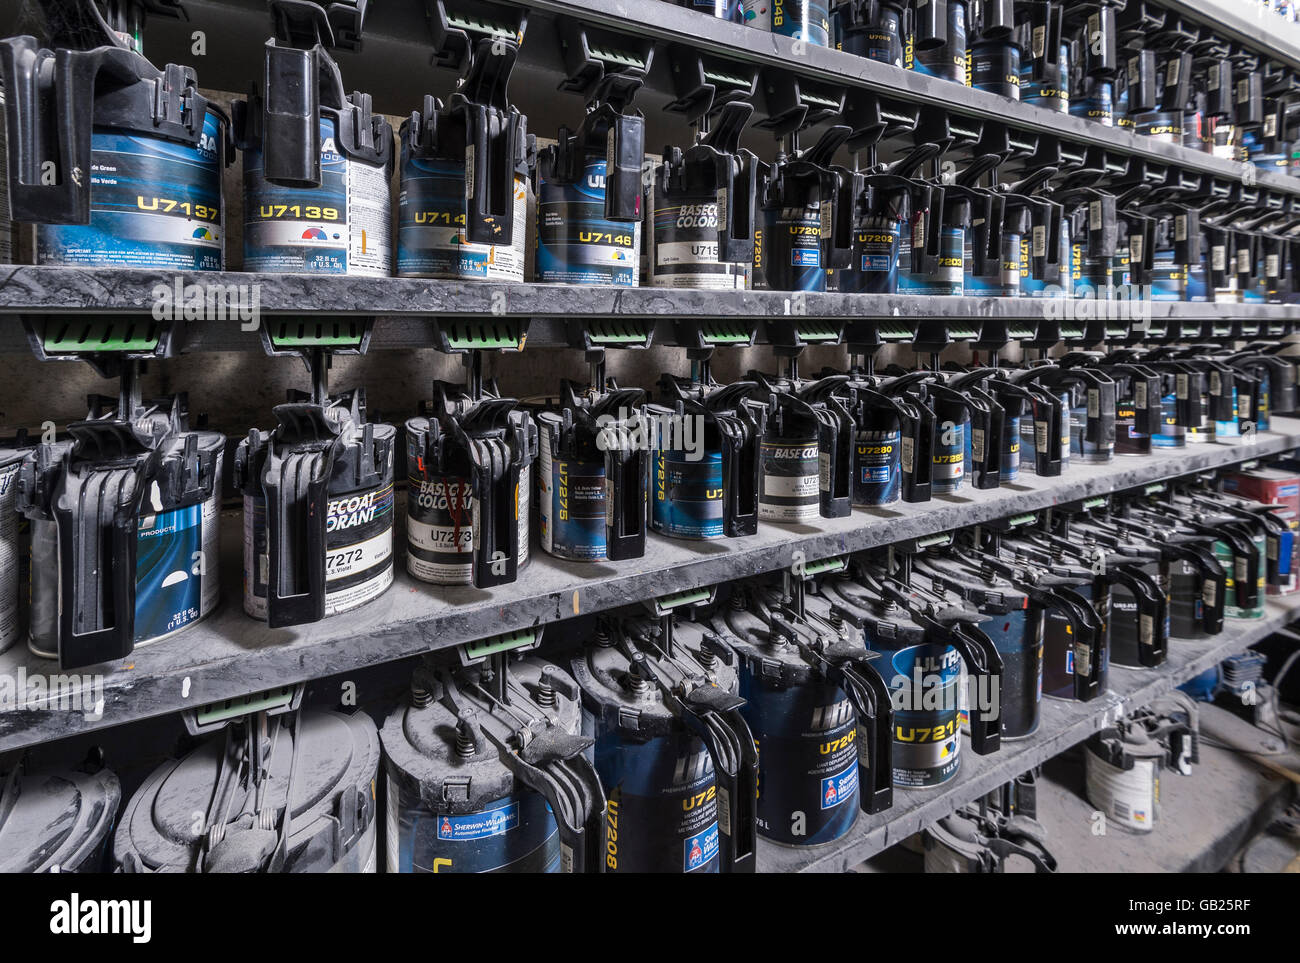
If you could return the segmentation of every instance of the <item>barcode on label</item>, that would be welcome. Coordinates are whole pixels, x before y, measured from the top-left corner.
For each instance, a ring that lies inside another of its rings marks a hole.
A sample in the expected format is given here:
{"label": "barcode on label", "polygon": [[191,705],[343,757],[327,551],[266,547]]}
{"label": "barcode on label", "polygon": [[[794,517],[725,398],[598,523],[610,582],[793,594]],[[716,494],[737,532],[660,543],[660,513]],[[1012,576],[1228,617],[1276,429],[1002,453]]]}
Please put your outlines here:
{"label": "barcode on label", "polygon": [[1211,261],[1213,270],[1218,271],[1222,271],[1226,269],[1226,247],[1223,245],[1214,245],[1211,250]]}
{"label": "barcode on label", "polygon": [[717,809],[719,829],[722,834],[730,837],[732,833],[731,816],[729,800],[729,792],[721,786],[717,786]]}
{"label": "barcode on label", "polygon": [[1183,242],[1187,240],[1187,215],[1178,215],[1175,219],[1175,240],[1178,242]]}
{"label": "barcode on label", "polygon": [[1177,374],[1175,379],[1176,391],[1176,397],[1180,400],[1186,400],[1188,397],[1188,374]]}
{"label": "barcode on label", "polygon": [[972,432],[972,457],[975,462],[982,462],[985,460],[985,431],[976,427]]}
{"label": "barcode on label", "polygon": [[1142,409],[1148,408],[1147,393],[1147,384],[1143,381],[1136,381],[1134,385],[1135,403],[1135,407]]}
{"label": "barcode on label", "polygon": [[1046,228],[1042,226],[1034,226],[1032,230],[1032,253],[1034,257],[1045,257],[1047,249],[1046,246]]}
{"label": "barcode on label", "polygon": [[1088,417],[1094,419],[1100,417],[1100,402],[1098,389],[1088,388],[1087,407]]}
{"label": "barcode on label", "polygon": [[1140,628],[1140,638],[1141,644],[1149,646],[1153,644],[1154,638],[1154,620],[1152,616],[1145,614],[1141,614],[1139,618]]}
{"label": "barcode on label", "polygon": [[901,440],[900,463],[901,470],[905,473],[912,474],[914,470],[914,444],[911,436],[904,436]]}

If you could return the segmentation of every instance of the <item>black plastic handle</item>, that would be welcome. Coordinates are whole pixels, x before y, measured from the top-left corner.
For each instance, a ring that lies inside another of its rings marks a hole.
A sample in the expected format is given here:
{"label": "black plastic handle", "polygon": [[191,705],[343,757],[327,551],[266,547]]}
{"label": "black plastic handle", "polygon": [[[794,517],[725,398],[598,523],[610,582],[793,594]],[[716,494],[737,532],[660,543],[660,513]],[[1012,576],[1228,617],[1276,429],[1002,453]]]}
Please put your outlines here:
{"label": "black plastic handle", "polygon": [[867,658],[855,658],[833,664],[828,680],[844,691],[854,708],[860,727],[867,731],[858,735],[858,757],[861,811],[875,815],[891,807],[893,798],[893,750],[894,716],[889,690],[884,680]]}
{"label": "black plastic handle", "polygon": [[724,873],[754,873],[756,869],[758,758],[752,733],[736,704],[738,700],[713,686],[695,687],[685,700],[681,717],[688,728],[701,738],[713,761],[717,785],[720,840],[720,870]]}
{"label": "black plastic handle", "polygon": [[[62,471],[51,499],[59,549],[59,627],[58,652],[60,668],[70,669],[126,657],[133,649],[136,590],[137,529],[140,508],[150,476],[145,458],[128,467],[81,465],[77,471]],[[93,423],[69,426],[75,439],[82,430],[97,430]]]}
{"label": "black plastic handle", "polygon": [[519,546],[518,501],[517,497],[521,475],[521,467],[512,457],[507,443],[502,439],[471,438],[468,445],[471,458],[471,489],[477,503],[474,518],[472,570],[472,580],[475,587],[484,588],[513,582],[517,579]]}
{"label": "black plastic handle", "polygon": [[632,444],[608,444],[605,454],[606,500],[606,558],[611,561],[643,557],[645,550],[647,504],[648,454],[644,446]]}
{"label": "black plastic handle", "polygon": [[1167,598],[1155,577],[1136,566],[1121,563],[1109,567],[1104,578],[1113,584],[1121,585],[1133,595],[1136,605],[1136,636],[1138,640],[1138,658],[1141,665],[1153,668],[1164,663],[1168,649],[1167,612]]}
{"label": "black plastic handle", "polygon": [[716,412],[712,416],[719,432],[723,483],[723,509],[724,533],[729,537],[741,537],[755,534],[757,530],[761,479],[761,460],[759,456],[759,443],[762,429],[751,408],[741,400],[734,414]]}

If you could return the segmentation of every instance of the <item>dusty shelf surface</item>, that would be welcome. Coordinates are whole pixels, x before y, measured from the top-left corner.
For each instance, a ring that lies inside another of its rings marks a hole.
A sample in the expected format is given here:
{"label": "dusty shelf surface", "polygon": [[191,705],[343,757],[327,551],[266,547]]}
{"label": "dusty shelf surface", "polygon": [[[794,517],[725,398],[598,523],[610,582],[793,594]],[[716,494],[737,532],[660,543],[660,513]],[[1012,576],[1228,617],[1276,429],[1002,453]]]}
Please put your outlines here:
{"label": "dusty shelf surface", "polygon": [[[562,562],[533,547],[532,560],[515,584],[486,590],[429,586],[405,575],[404,520],[397,518],[395,583],[385,594],[360,608],[310,625],[274,630],[246,615],[242,607],[242,522],[238,511],[222,514],[222,601],[206,620],[173,637],[137,648],[128,659],[77,671],[40,708],[17,707],[0,713],[0,751],[245,695],[277,686],[338,674],[498,634],[626,605],[636,601],[786,568],[799,552],[807,562],[947,531],[1291,450],[1300,445],[1300,420],[1279,418],[1250,445],[1208,444],[1113,461],[1110,465],[1072,465],[1062,477],[1046,479],[1023,473],[1016,484],[989,491],[967,491],[919,505],[897,504],[881,510],[855,510],[850,517],[797,526],[762,524],[754,537],[713,542],[678,541],[650,535],[644,558],[624,562],[587,564]],[[57,668],[19,644],[0,656],[0,678],[51,676]],[[80,711],[82,693],[102,686],[103,710],[98,719]],[[77,698],[77,711],[60,710],[58,698]]]}

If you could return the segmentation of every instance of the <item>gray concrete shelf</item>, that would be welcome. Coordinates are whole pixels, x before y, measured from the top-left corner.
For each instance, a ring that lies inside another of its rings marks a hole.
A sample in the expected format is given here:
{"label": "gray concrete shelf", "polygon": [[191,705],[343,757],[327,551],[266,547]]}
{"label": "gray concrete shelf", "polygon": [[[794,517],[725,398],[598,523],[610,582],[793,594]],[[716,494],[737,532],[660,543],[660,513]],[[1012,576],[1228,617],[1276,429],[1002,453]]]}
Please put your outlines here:
{"label": "gray concrete shelf", "polygon": [[[898,504],[879,510],[855,510],[851,517],[804,526],[762,525],[754,537],[716,542],[688,542],[650,536],[644,558],[622,563],[579,564],[558,561],[534,547],[533,558],[516,583],[490,590],[428,586],[405,575],[404,523],[398,519],[395,583],[384,595],[360,608],[314,624],[274,630],[244,614],[239,596],[242,564],[240,514],[228,511],[223,518],[221,571],[225,597],[208,619],[167,640],[140,647],[127,659],[93,668],[103,683],[104,708],[98,720],[53,706],[0,713],[0,751],[254,693],[272,687],[348,672],[501,633],[615,608],[640,600],[786,568],[800,551],[810,561],[876,547],[1230,465],[1300,447],[1300,420],[1280,418],[1251,445],[1209,444],[1118,460],[1110,465],[1072,465],[1062,477],[1047,479],[1024,473],[1017,484],[986,492],[965,492],[918,505]],[[21,644],[0,656],[0,677],[55,673],[54,663],[34,657]]]}
{"label": "gray concrete shelf", "polygon": [[[1146,315],[1157,329],[1163,319],[1240,324],[1267,334],[1270,324],[1300,319],[1300,304],[1177,302],[1104,302],[1018,298],[678,290],[659,288],[580,287],[529,283],[512,285],[396,278],[353,278],[306,275],[263,275],[234,272],[173,272],[125,268],[72,268],[0,265],[0,315],[66,316],[151,314],[157,285],[256,286],[260,318],[379,317],[372,345],[377,348],[435,347],[439,343],[433,319],[464,319],[490,325],[499,318],[528,321],[528,347],[568,346],[567,324],[570,319],[636,320],[655,331],[654,343],[674,344],[673,319],[686,318],[755,325],[764,340],[763,319],[877,319],[883,332],[892,326],[907,330],[909,322],[942,317],[958,332],[953,337],[973,337],[984,320],[1024,321],[1028,331],[1041,319],[1080,326],[1094,315],[1112,318],[1123,328]],[[188,322],[187,341],[190,350],[261,350],[260,335],[233,319]],[[26,332],[13,320],[0,326],[0,351],[29,351]]]}

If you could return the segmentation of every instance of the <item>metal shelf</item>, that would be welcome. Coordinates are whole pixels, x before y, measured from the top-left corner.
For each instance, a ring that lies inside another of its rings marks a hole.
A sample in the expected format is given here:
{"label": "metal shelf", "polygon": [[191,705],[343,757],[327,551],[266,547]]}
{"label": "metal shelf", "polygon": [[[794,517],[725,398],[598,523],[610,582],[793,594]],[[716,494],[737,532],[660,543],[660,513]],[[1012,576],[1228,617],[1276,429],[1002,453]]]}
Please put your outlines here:
{"label": "metal shelf", "polygon": [[[405,575],[403,521],[397,520],[396,582],[384,595],[362,608],[310,625],[274,630],[244,614],[239,596],[242,563],[240,514],[227,511],[223,520],[221,569],[224,599],[209,619],[170,639],[140,647],[128,659],[94,668],[102,676],[104,709],[98,720],[56,706],[0,712],[0,752],[294,683],[349,672],[513,630],[620,607],[640,600],[787,568],[798,552],[811,561],[934,534],[1300,448],[1300,420],[1280,418],[1251,445],[1208,444],[1119,460],[1109,465],[1072,465],[1062,477],[1046,479],[1023,473],[1018,484],[991,491],[936,497],[931,503],[856,510],[851,517],[804,526],[761,525],[755,537],[714,542],[686,542],[650,536],[644,558],[619,564],[563,563],[533,548],[533,558],[516,583],[489,591],[428,586]],[[21,644],[0,656],[0,676],[55,674],[54,662],[35,658]]]}
{"label": "metal shelf", "polygon": [[[235,272],[175,272],[112,268],[89,269],[16,265],[0,267],[0,315],[151,314],[157,286],[202,285],[207,291],[219,286],[256,285],[259,313],[264,316],[379,316],[374,347],[403,348],[435,347],[439,341],[427,318],[471,318],[488,323],[494,318],[528,319],[528,345],[538,347],[567,346],[566,323],[571,318],[649,319],[657,323],[655,343],[673,344],[672,318],[735,320],[796,317],[875,318],[883,322],[942,318],[952,322],[1004,319],[1033,322],[1089,312],[1126,321],[1149,309],[1152,322],[1169,319],[1261,322],[1300,318],[1300,304],[1092,301],[1015,298],[691,290],[667,288],[483,283],[395,278],[355,278],[308,275],[266,275]],[[186,341],[191,350],[261,350],[259,336],[233,320],[190,322]],[[26,336],[17,324],[0,325],[0,351],[28,351]]]}
{"label": "metal shelf", "polygon": [[[960,115],[995,119],[1017,129],[1059,136],[1063,141],[1094,145],[1236,182],[1247,174],[1247,165],[1176,145],[1160,143],[1120,128],[1108,128],[1074,117],[838,51],[795,41],[788,37],[724,21],[673,4],[643,0],[509,0],[533,11],[578,17],[587,22],[626,29],[635,24],[636,34],[670,42],[680,42],[735,60],[786,71],[840,85],[864,89],[893,100],[940,107]],[[1257,184],[1285,193],[1300,194],[1300,179],[1261,171],[1250,171]]]}
{"label": "metal shelf", "polygon": [[842,872],[896,843],[1078,743],[1128,711],[1147,704],[1221,661],[1300,619],[1300,594],[1267,601],[1265,618],[1253,621],[1229,620],[1220,636],[1194,641],[1172,640],[1167,663],[1155,669],[1134,669],[1111,665],[1109,692],[1088,704],[1044,698],[1040,727],[1035,734],[1023,740],[1003,744],[997,753],[982,757],[966,752],[957,776],[945,786],[927,791],[895,790],[893,808],[875,816],[860,815],[855,827],[838,841],[804,849],[779,846],[760,840],[757,865],[760,872]]}
{"label": "metal shelf", "polygon": [[1218,36],[1238,42],[1247,48],[1284,63],[1288,66],[1300,69],[1300,24],[1289,22],[1273,11],[1251,0],[1159,0],[1159,5],[1193,21],[1211,27]]}

